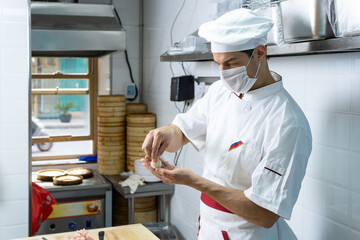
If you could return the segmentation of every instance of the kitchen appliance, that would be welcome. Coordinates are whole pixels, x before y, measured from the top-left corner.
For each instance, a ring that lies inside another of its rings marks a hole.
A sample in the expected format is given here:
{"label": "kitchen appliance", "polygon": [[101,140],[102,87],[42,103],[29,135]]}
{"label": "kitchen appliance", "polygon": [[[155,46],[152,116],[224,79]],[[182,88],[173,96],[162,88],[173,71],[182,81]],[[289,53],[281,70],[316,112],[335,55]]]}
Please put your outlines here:
{"label": "kitchen appliance", "polygon": [[53,206],[54,209],[51,215],[41,225],[40,229],[35,235],[73,231],[83,229],[88,229],[106,227],[112,226],[112,188],[110,183],[101,175],[94,170],[94,177],[83,179],[83,183],[76,185],[58,186],[50,182],[39,181],[36,177],[37,172],[33,172],[32,177],[33,181],[46,190],[54,197],[59,204]]}
{"label": "kitchen appliance", "polygon": [[126,49],[126,34],[120,22],[120,19],[115,8],[111,5],[93,4],[60,3],[44,2],[31,2],[31,42],[32,56],[69,57],[99,57],[114,52]]}
{"label": "kitchen appliance", "polygon": [[192,75],[184,75],[186,76],[172,77],[171,79],[171,83],[170,100],[173,101],[181,101],[190,100],[194,98],[194,76]]}
{"label": "kitchen appliance", "polygon": [[295,42],[313,40],[330,38],[334,37],[334,35],[327,17],[324,5],[322,0],[304,0],[300,1],[296,0],[288,0],[280,3],[281,11],[282,15],[283,33],[285,42]]}

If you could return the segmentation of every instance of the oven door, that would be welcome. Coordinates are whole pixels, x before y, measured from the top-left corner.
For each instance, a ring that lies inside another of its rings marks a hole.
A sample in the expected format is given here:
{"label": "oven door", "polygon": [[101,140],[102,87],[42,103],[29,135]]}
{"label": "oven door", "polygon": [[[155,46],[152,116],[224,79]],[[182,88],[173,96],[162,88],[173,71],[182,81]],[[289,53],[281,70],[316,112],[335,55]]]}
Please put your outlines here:
{"label": "oven door", "polygon": [[57,205],[53,205],[53,211],[49,217],[42,223],[40,229],[35,235],[47,234],[65,232],[74,231],[82,229],[88,229],[105,227],[105,199],[84,200],[78,201],[73,200],[63,201]]}

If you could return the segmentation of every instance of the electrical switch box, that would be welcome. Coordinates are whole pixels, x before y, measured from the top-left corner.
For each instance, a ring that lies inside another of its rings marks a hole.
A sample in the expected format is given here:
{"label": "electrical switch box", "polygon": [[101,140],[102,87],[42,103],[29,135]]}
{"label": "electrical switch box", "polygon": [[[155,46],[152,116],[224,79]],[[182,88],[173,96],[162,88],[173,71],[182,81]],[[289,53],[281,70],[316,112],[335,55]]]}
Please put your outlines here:
{"label": "electrical switch box", "polygon": [[173,101],[184,101],[194,99],[194,76],[190,75],[185,75],[187,76],[172,77],[171,80],[171,89],[170,100]]}

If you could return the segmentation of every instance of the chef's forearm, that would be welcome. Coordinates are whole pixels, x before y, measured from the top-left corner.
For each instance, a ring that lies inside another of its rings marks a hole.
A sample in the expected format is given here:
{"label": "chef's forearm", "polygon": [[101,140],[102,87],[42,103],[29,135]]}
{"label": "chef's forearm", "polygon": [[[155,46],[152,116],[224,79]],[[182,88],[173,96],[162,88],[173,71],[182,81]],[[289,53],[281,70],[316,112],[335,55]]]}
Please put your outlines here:
{"label": "chef's forearm", "polygon": [[175,125],[172,124],[168,126],[172,129],[173,133],[173,136],[169,145],[166,149],[166,151],[171,152],[175,152],[179,149],[184,145],[188,143],[189,141],[182,132],[180,128]]}
{"label": "chef's forearm", "polygon": [[225,187],[215,183],[200,176],[195,175],[189,186],[194,188],[206,194],[226,208],[235,214],[236,214],[248,221],[252,223],[266,228],[270,228],[277,220],[279,216],[259,206],[247,199],[242,190],[237,190]]}

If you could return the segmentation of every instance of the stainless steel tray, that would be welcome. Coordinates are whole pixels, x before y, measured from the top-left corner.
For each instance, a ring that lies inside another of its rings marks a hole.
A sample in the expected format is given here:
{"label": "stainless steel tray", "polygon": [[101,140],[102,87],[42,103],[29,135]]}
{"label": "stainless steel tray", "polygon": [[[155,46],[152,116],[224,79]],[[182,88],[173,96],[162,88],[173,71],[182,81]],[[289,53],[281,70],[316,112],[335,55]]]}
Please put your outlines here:
{"label": "stainless steel tray", "polygon": [[173,227],[170,223],[166,222],[155,222],[151,223],[141,223],[147,228],[161,240],[178,240],[178,237]]}

